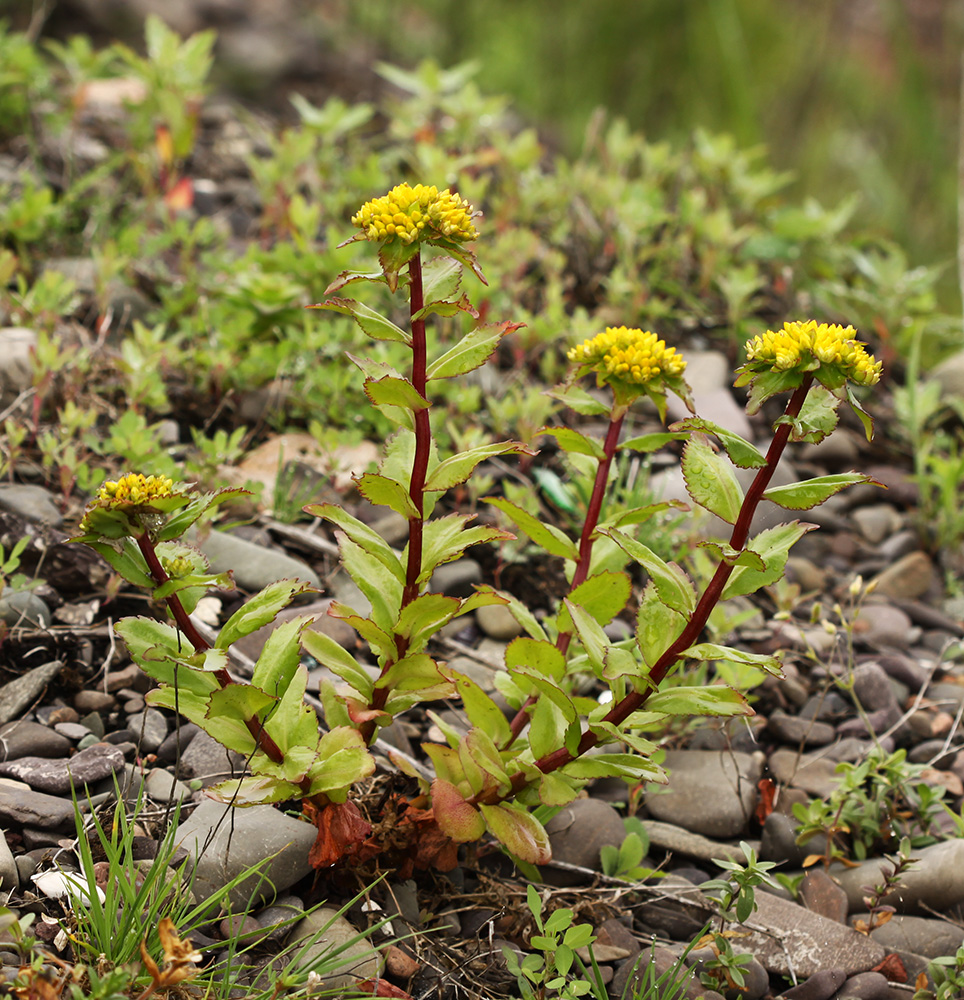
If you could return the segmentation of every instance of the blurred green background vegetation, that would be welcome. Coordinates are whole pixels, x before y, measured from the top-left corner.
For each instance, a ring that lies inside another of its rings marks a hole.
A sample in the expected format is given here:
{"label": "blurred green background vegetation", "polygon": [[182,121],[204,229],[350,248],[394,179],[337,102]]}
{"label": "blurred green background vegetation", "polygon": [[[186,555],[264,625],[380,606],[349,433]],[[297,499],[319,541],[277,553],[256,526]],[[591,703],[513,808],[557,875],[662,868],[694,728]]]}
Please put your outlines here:
{"label": "blurred green background vegetation", "polygon": [[946,265],[940,289],[944,307],[957,309],[957,156],[960,58],[964,40],[964,5],[940,0],[690,0],[412,0],[404,5],[377,0],[353,0],[340,6],[346,37],[366,37],[384,59],[411,68],[419,58],[432,57],[445,67],[472,58],[484,67],[476,79],[486,93],[506,94],[563,153],[577,154],[592,110],[602,105],[652,140],[684,138],[697,126],[734,135],[740,147],[764,143],[772,166],[794,172],[797,197],[813,196],[826,206],[858,192],[857,224],[895,237],[913,262]]}

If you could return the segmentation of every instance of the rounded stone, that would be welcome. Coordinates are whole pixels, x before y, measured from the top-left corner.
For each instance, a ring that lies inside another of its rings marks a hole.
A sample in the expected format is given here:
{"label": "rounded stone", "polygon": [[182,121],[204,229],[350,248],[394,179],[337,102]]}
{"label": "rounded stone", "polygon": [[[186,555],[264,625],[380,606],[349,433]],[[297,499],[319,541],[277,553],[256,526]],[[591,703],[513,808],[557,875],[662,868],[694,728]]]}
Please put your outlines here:
{"label": "rounded stone", "polygon": [[491,638],[504,641],[510,640],[522,634],[522,626],[513,615],[507,606],[500,604],[481,606],[475,610],[476,620],[481,630]]}
{"label": "rounded stone", "polygon": [[[608,803],[592,798],[579,798],[563,807],[546,825],[553,859],[595,871],[599,870],[601,848],[608,845],[621,846],[626,836],[626,829],[621,815]],[[557,876],[575,876],[574,881],[582,881],[577,873],[568,873],[556,870],[551,872],[554,882]]]}
{"label": "rounded stone", "polygon": [[128,716],[127,727],[134,735],[142,750],[149,753],[155,753],[166,738],[168,730],[168,723],[166,717],[156,709],[149,709]]}
{"label": "rounded stone", "polygon": [[5,594],[0,600],[0,620],[10,626],[26,628],[48,628],[53,620],[49,607],[42,599],[28,591],[13,591]]}

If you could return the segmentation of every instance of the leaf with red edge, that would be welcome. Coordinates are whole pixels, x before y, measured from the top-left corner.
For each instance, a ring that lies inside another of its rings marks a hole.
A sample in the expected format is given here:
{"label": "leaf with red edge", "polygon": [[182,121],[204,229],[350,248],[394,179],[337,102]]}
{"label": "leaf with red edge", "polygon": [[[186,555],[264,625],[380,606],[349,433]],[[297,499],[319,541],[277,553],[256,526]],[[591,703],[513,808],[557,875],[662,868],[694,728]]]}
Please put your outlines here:
{"label": "leaf with red edge", "polygon": [[496,805],[479,805],[491,833],[514,855],[523,861],[533,864],[546,864],[552,859],[547,832],[531,814],[507,804],[501,803]]}
{"label": "leaf with red edge", "polygon": [[455,785],[442,779],[436,779],[432,784],[432,799],[435,817],[440,829],[453,840],[459,843],[465,843],[477,840],[483,836],[486,827],[484,818],[459,792]]}
{"label": "leaf with red edge", "polygon": [[331,867],[344,857],[353,854],[370,834],[372,829],[355,804],[350,802],[329,805],[319,809],[309,802],[305,804],[306,812],[318,830],[317,838],[309,853],[309,863],[316,869]]}

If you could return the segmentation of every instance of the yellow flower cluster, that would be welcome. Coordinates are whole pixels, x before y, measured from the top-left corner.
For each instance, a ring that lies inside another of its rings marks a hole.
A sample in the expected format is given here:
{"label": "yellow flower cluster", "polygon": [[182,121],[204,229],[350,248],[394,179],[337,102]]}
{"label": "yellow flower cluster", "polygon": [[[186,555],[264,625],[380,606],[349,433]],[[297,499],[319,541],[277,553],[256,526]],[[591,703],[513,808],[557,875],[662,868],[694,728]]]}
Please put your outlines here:
{"label": "yellow flower cluster", "polygon": [[461,242],[471,242],[479,237],[472,221],[473,207],[458,195],[446,189],[440,193],[437,187],[418,184],[413,188],[406,182],[395,187],[384,196],[365,203],[352,218],[352,223],[363,230],[367,239],[377,242],[386,242],[396,238],[406,245],[421,239],[443,238]]}
{"label": "yellow flower cluster", "polygon": [[173,495],[173,480],[165,476],[147,476],[132,473],[122,477],[117,481],[107,481],[100,488],[97,495],[97,500],[111,500],[135,504],[147,504],[156,499]]}
{"label": "yellow flower cluster", "polygon": [[646,384],[662,376],[681,377],[687,363],[673,347],[667,347],[664,340],[658,338],[656,334],[624,326],[607,328],[604,332],[586,340],[568,352],[568,358],[573,362],[592,365],[601,376],[609,376],[623,381]]}
{"label": "yellow flower cluster", "polygon": [[775,370],[784,371],[794,368],[803,363],[809,367],[813,359],[822,364],[837,366],[846,377],[859,384],[872,385],[878,383],[883,365],[866,351],[863,343],[856,339],[856,330],[851,326],[830,325],[810,320],[805,322],[786,322],[780,331],[769,331],[746,342],[747,361],[767,364]]}

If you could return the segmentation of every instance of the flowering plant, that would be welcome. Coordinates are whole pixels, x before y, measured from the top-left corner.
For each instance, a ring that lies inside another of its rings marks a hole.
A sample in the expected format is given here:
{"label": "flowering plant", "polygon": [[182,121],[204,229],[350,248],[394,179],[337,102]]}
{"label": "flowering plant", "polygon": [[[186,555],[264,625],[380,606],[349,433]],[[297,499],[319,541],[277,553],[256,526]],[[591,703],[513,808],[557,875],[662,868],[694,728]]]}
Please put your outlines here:
{"label": "flowering plant", "polygon": [[[193,650],[182,651],[178,630],[144,618],[119,624],[134,658],[163,685],[150,699],[187,715],[228,746],[247,754],[254,775],[233,788],[241,803],[307,797],[322,836],[361,841],[371,832],[365,823],[342,823],[349,786],[373,768],[366,750],[381,728],[414,704],[458,696],[471,726],[464,734],[430,712],[448,742],[423,746],[436,774],[430,781],[402,757],[395,763],[421,786],[411,807],[412,830],[437,846],[418,855],[441,866],[455,863],[454,845],[492,835],[521,862],[540,863],[549,858],[548,837],[530,809],[564,805],[594,778],[620,776],[634,782],[665,780],[645,733],[673,716],[750,714],[744,694],[723,684],[659,687],[669,673],[687,662],[726,661],[779,673],[779,659],[700,640],[715,605],[773,583],[782,576],[790,547],[814,526],[794,520],[751,535],[752,517],[763,498],[791,510],[807,510],[867,476],[851,472],[770,488],[771,477],[789,441],[820,441],[836,427],[839,400],[848,399],[871,433],[870,423],[851,387],[876,383],[881,369],[848,327],[795,322],[751,340],[736,384],[749,386],[750,413],[779,393],[791,394],[765,454],[742,436],[693,415],[660,432],[621,439],[626,416],[637,399],[650,399],[664,420],[670,392],[692,412],[683,356],[650,331],[612,327],[571,349],[572,377],[551,394],[577,413],[607,420],[605,436],[598,439],[564,425],[543,428],[562,450],[595,464],[591,495],[578,539],[501,496],[487,500],[510,524],[566,567],[570,590],[555,615],[540,621],[517,597],[483,585],[467,599],[434,593],[430,585],[437,566],[460,557],[467,547],[513,537],[505,528],[456,513],[433,516],[438,497],[467,480],[482,460],[507,453],[532,453],[521,441],[492,442],[440,460],[433,438],[430,383],[463,375],[485,363],[514,324],[481,325],[446,348],[430,349],[425,322],[431,317],[478,316],[461,287],[465,267],[485,281],[470,245],[478,236],[471,206],[448,190],[403,184],[363,205],[354,218],[355,238],[379,244],[379,272],[343,272],[319,307],[350,315],[371,338],[401,344],[410,356],[407,373],[383,362],[354,357],[369,398],[396,426],[378,469],[355,480],[359,493],[408,521],[408,542],[400,554],[366,524],[333,503],[313,504],[304,509],[334,525],[344,565],[369,607],[333,602],[328,613],[352,626],[376,660],[374,677],[363,660],[299,618],[276,628],[249,683],[237,683],[225,669],[230,642],[262,625],[305,587],[283,580],[255,597],[225,624],[212,648],[194,633],[186,609],[199,587],[223,585],[187,546],[161,550],[225,495],[197,495],[135,477],[107,486],[88,509],[82,537],[124,574],[164,601]],[[682,471],[691,500],[733,526],[727,542],[704,542],[717,567],[701,591],[680,565],[665,560],[638,539],[636,527],[674,504],[671,500],[607,514],[604,508],[613,460],[620,450],[646,453],[682,441]],[[509,644],[497,685],[512,710],[508,716],[480,686],[433,655],[431,641],[448,622],[487,604],[505,604],[525,633]],[[355,299],[332,294],[363,280],[384,284],[409,299],[408,330]],[[319,739],[314,717],[303,705],[304,669],[298,662],[298,642],[341,681],[320,687],[328,732]],[[632,639],[613,641],[604,627],[628,608],[633,582],[629,572],[614,567],[613,552],[645,575]],[[573,673],[591,671],[610,694],[598,701],[574,694]],[[757,470],[745,493],[734,469]],[[592,374],[602,394],[591,395],[578,382]],[[329,861],[339,856],[343,843],[319,852]],[[423,262],[427,246],[441,252]]]}

